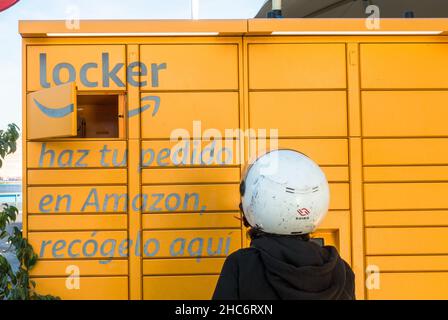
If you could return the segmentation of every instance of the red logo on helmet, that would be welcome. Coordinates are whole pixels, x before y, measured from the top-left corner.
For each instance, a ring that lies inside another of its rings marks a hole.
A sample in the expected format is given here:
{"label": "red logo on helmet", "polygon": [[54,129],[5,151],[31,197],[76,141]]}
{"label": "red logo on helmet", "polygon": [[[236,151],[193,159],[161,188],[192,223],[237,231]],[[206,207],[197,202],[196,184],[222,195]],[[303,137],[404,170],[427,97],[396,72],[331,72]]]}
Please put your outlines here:
{"label": "red logo on helmet", "polygon": [[20,1],[18,0],[0,0],[0,12],[1,12],[9,8],[18,2]]}
{"label": "red logo on helmet", "polygon": [[300,216],[305,217],[309,216],[310,212],[307,208],[299,208],[297,211],[297,212]]}

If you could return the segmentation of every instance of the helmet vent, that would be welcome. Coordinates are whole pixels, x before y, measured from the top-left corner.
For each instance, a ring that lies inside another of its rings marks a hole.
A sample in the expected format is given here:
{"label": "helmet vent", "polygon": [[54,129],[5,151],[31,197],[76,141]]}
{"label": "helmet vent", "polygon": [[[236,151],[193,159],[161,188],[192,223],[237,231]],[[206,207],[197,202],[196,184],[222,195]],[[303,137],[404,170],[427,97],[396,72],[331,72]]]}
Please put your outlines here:
{"label": "helmet vent", "polygon": [[295,189],[294,188],[286,187],[286,192],[289,193],[295,193]]}

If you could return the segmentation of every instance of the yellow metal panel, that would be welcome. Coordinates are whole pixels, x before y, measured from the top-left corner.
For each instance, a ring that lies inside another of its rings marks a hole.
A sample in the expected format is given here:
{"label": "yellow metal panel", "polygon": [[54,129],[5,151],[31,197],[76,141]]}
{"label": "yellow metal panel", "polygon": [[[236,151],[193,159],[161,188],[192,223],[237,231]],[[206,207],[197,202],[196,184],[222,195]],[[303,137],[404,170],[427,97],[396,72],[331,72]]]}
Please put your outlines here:
{"label": "yellow metal panel", "polygon": [[[202,92],[200,93],[173,93],[143,94],[141,103],[142,133],[142,138],[169,138],[173,130],[181,128],[190,130],[192,138],[201,138],[195,134],[205,134],[206,130],[220,130],[220,136],[225,136],[225,129],[239,128],[239,96],[237,92]],[[193,121],[197,121],[197,130],[193,129]],[[213,131],[208,132],[213,135]],[[221,138],[216,135],[215,138]]]}
{"label": "yellow metal panel", "polygon": [[202,275],[200,276],[166,276],[144,277],[143,283],[144,289],[144,300],[208,300],[212,297],[218,277],[217,275]]}
{"label": "yellow metal panel", "polygon": [[[128,80],[127,89],[127,119],[128,126],[127,132],[129,153],[128,154],[129,167],[128,168],[128,233],[133,241],[140,242],[140,240],[134,238],[136,234],[138,235],[141,230],[141,210],[132,205],[135,197],[141,194],[141,176],[140,172],[141,146],[140,140],[141,136],[141,112],[132,114],[137,109],[140,107],[140,86],[136,86]],[[143,296],[142,292],[142,280],[141,247],[133,251],[136,253],[129,256],[129,298],[132,300],[141,300]],[[140,67],[137,74],[133,74],[133,80],[138,82],[139,84],[149,79],[144,79],[144,68],[142,64],[139,64],[140,60],[140,45],[134,42],[126,46],[128,65],[139,65]]]}
{"label": "yellow metal panel", "polygon": [[349,199],[349,184],[347,183],[330,183],[330,204],[329,209],[332,210],[341,210],[348,209],[350,208]]}
{"label": "yellow metal panel", "polygon": [[[126,90],[119,85],[126,84],[126,61],[125,46],[121,45],[56,45],[42,46],[27,46],[27,91],[33,91],[42,89],[45,82],[49,86],[53,86],[59,84],[58,80],[63,83],[68,82],[71,74],[73,78],[71,80],[76,82],[79,90]],[[114,74],[120,82],[112,78],[109,74]],[[114,73],[114,68],[118,68],[118,72]]]}
{"label": "yellow metal panel", "polygon": [[416,211],[369,211],[365,213],[365,222],[366,226],[448,226],[448,210],[435,210],[431,211],[427,210],[420,210]]}
{"label": "yellow metal panel", "polygon": [[[350,233],[351,243],[352,261],[351,265],[355,274],[355,292],[357,299],[365,299],[365,261],[364,254],[365,250],[364,223],[364,203],[362,167],[362,140],[358,137],[352,137],[349,139],[350,149],[350,196],[351,216]],[[358,122],[360,122],[360,116],[359,114]]]}
{"label": "yellow metal panel", "polygon": [[391,167],[364,167],[364,181],[369,182],[386,182],[391,181],[395,182],[414,181],[448,181],[448,166],[395,166]]}
{"label": "yellow metal panel", "polygon": [[227,228],[241,228],[241,220],[240,222],[241,214],[238,212],[233,212],[231,213],[203,213],[205,214],[197,213],[192,214],[186,213],[171,213],[157,214],[153,213],[149,214],[144,214],[142,224],[144,229],[184,229]]}
{"label": "yellow metal panel", "polygon": [[373,136],[440,136],[448,134],[448,130],[445,119],[448,117],[448,112],[446,105],[448,102],[448,92],[440,91],[408,91],[404,92],[384,91],[362,92],[362,99],[363,129],[363,135],[368,137]]}
{"label": "yellow metal panel", "polygon": [[[240,123],[241,129],[246,130],[248,129],[248,109],[249,105],[248,100],[248,70],[247,59],[248,55],[247,48],[247,43],[246,38],[243,37],[242,44],[239,49],[240,54],[239,57],[239,72],[240,92]],[[241,230],[242,238],[242,246],[247,248],[248,244],[248,237],[246,233],[247,228],[243,226]],[[246,144],[243,145],[244,154],[246,155]],[[245,162],[247,160],[245,156],[243,156]],[[243,169],[241,165],[241,173]]]}
{"label": "yellow metal panel", "polygon": [[325,245],[331,245],[335,246],[338,250],[341,256],[351,265],[351,241],[350,218],[350,211],[329,211],[325,218],[319,226],[317,231],[311,235],[316,238],[323,237],[324,239]]}
{"label": "yellow metal panel", "polygon": [[131,254],[129,258],[129,277],[130,299],[135,300],[141,300],[143,296],[142,283],[142,257],[141,240],[139,236],[141,232],[142,228],[141,222],[142,218],[142,210],[139,206],[139,196],[141,193],[140,155],[141,145],[140,141],[136,139],[129,140],[129,166],[128,173],[129,177],[128,192],[128,233],[130,238],[132,239],[136,246],[135,254]]}
{"label": "yellow metal panel", "polygon": [[[31,20],[19,21],[19,32],[25,40],[30,40],[30,37],[43,37],[47,33],[149,33],[153,32],[160,33],[166,32],[173,33],[215,32],[224,35],[230,34],[249,35],[270,34],[274,31],[307,31],[312,33],[317,31],[326,32],[337,31],[341,32],[366,31],[365,18],[331,19],[257,19],[203,19],[197,20],[183,19],[173,20],[169,19],[123,20],[83,20],[83,27],[77,30],[68,29],[64,20],[57,20],[43,21]],[[445,31],[447,23],[445,18],[414,18],[412,22],[399,18],[391,18],[382,21],[381,31],[397,32],[406,31],[410,32],[421,31]],[[389,41],[406,41],[410,38],[414,41],[428,41],[427,37],[407,37],[403,40],[403,37],[388,36],[384,37],[378,36],[372,39],[370,35],[362,38],[377,42],[379,37],[382,42],[389,37],[394,39]],[[346,40],[347,37],[332,36],[323,38],[319,36],[319,41],[332,41],[333,37]],[[440,41],[439,37],[431,37],[431,41]],[[273,39],[279,38],[282,42],[284,37],[269,37]],[[74,42],[83,37],[77,37],[70,41]],[[306,37],[303,41],[309,41],[310,37]],[[133,37],[126,41],[135,41]],[[103,38],[99,38],[95,41],[105,40]],[[125,36],[117,39],[127,39]],[[349,37],[357,39],[360,37]],[[140,36],[139,40],[144,38]]]}
{"label": "yellow metal panel", "polygon": [[448,164],[448,139],[440,138],[421,138],[417,139],[363,139],[363,153],[364,165],[417,165]]}
{"label": "yellow metal panel", "polygon": [[[349,42],[346,49],[347,51],[347,97],[348,117],[348,121],[349,133],[350,137],[359,137],[361,134],[361,120],[360,91],[360,83],[359,79],[360,75],[359,54],[359,43],[355,42]],[[357,293],[357,298],[361,295]],[[360,292],[359,288],[357,292]]]}
{"label": "yellow metal panel", "polygon": [[279,128],[279,137],[322,136],[347,136],[347,103],[345,91],[309,91],[307,92],[251,92],[249,98],[249,110],[250,114],[249,118],[250,128],[257,129],[262,129]]}
{"label": "yellow metal panel", "polygon": [[[278,148],[283,148],[296,150],[305,154],[311,158],[321,166],[332,165],[348,165],[348,143],[347,139],[278,139]],[[259,139],[256,146],[258,150],[268,149],[271,144],[269,140]]]}
{"label": "yellow metal panel", "polygon": [[[222,229],[218,230],[178,230],[156,231],[143,231],[143,257],[167,258],[180,257],[194,257],[200,264],[200,258],[210,256],[217,257],[226,256],[241,247],[241,233],[239,229]],[[186,270],[179,269],[179,273],[185,273]]]}
{"label": "yellow metal panel", "polygon": [[126,212],[127,206],[127,186],[121,186],[107,187],[103,186],[99,187],[94,186],[88,187],[68,187],[28,187],[28,213],[72,213],[117,212]]}
{"label": "yellow metal panel", "polygon": [[248,48],[249,52],[249,89],[302,89],[329,88],[333,89],[346,87],[346,67],[345,60],[346,56],[344,44],[249,44]]}
{"label": "yellow metal panel", "polygon": [[239,184],[217,184],[215,185],[186,185],[170,186],[166,185],[160,186],[144,186],[141,193],[150,195],[148,203],[143,212],[160,212],[191,211],[232,210],[238,210],[240,198],[239,193]]}
{"label": "yellow metal panel", "polygon": [[175,275],[179,274],[179,270],[183,270],[183,272],[190,274],[220,274],[225,258],[207,258],[201,259],[199,263],[196,259],[185,258],[183,259],[144,259],[143,264],[143,271],[144,275]]}
{"label": "yellow metal panel", "polygon": [[[140,55],[141,61],[149,66],[153,63],[156,63],[156,68],[160,68],[157,77],[157,84],[152,81],[148,81],[141,89],[146,90],[234,90],[238,89],[238,46],[229,44],[199,44],[193,45],[185,44],[181,45],[177,44],[170,44],[168,45],[142,45],[140,48]],[[162,64],[166,64],[164,69]]]}
{"label": "yellow metal panel", "polygon": [[67,278],[32,278],[36,283],[36,289],[41,294],[50,294],[59,297],[64,300],[124,300],[128,299],[128,277],[80,277],[80,289],[68,289],[66,286]]}
{"label": "yellow metal panel", "polygon": [[448,299],[448,292],[446,289],[448,286],[448,272],[428,272],[426,273],[421,272],[417,273],[380,273],[380,290],[368,290],[367,297],[374,300],[378,299],[387,300],[437,300],[439,299],[444,300]]}
{"label": "yellow metal panel", "polygon": [[180,141],[176,140],[170,141],[142,141],[142,167],[169,167],[192,166],[221,166],[240,165],[243,161],[242,159],[243,155],[240,149],[242,146],[242,140],[237,139],[233,140],[229,139],[225,140],[210,140],[203,138],[202,141],[198,139],[194,140],[190,140],[184,139]]}
{"label": "yellow metal panel", "polygon": [[344,182],[349,181],[349,171],[347,167],[321,167],[321,168],[324,172],[329,182]]}
{"label": "yellow metal panel", "polygon": [[37,264],[33,268],[30,273],[32,277],[56,277],[54,276],[67,277],[73,274],[73,267],[79,268],[80,276],[113,276],[128,275],[128,260],[119,260],[117,259],[105,264],[98,263],[102,260],[39,260]]}
{"label": "yellow metal panel", "polygon": [[[381,272],[396,272],[405,271],[403,272],[415,271],[419,272],[424,271],[437,271],[448,270],[448,256],[430,255],[426,255],[424,256],[371,256],[367,257],[367,265],[374,266],[378,267]],[[426,288],[427,290],[430,288]]]}
{"label": "yellow metal panel", "polygon": [[[48,33],[148,33],[176,33],[215,32],[223,35],[234,34],[242,34],[247,31],[248,23],[247,19],[202,19],[198,20],[186,19],[163,19],[129,20],[122,19],[118,20],[82,20],[82,28],[76,29],[71,29],[67,28],[65,20],[33,20],[19,21],[19,31],[23,37],[41,37]],[[107,41],[118,39],[124,42],[127,37],[105,37]],[[133,36],[129,42],[139,42],[146,38],[141,37],[135,40]],[[77,37],[69,40],[73,43],[81,37]],[[96,38],[97,43],[105,38]],[[164,37],[170,40],[172,37]],[[204,37],[194,37],[199,39]]]}
{"label": "yellow metal panel", "polygon": [[41,259],[69,259],[98,258],[103,259],[102,263],[98,262],[100,264],[105,264],[113,258],[122,258],[128,255],[125,249],[120,250],[120,246],[127,238],[127,231],[78,231],[76,232],[28,232],[28,240]]}
{"label": "yellow metal panel", "polygon": [[362,88],[448,88],[448,80],[446,76],[448,70],[448,63],[446,59],[448,52],[448,45],[444,44],[430,43],[415,44],[409,43],[396,43],[392,44],[361,44],[361,78]]}
{"label": "yellow metal panel", "polygon": [[123,230],[127,228],[127,216],[122,214],[111,214],[89,215],[58,215],[53,214],[49,215],[28,215],[28,229],[31,231],[54,231],[63,230],[67,231],[74,230]]}
{"label": "yellow metal panel", "polygon": [[[366,27],[366,22],[365,18],[339,18],[335,19],[301,18],[295,19],[291,18],[283,19],[252,18],[247,20],[248,30],[248,34],[265,34],[269,35],[273,32],[295,32],[299,31],[313,34],[317,32],[328,33],[337,31],[343,34],[355,31],[369,31]],[[424,18],[416,18],[411,21],[400,18],[388,18],[381,21],[381,31],[388,31],[392,33],[397,33],[405,31],[411,32],[420,31],[445,31],[447,23],[446,19]],[[371,41],[375,42],[386,41],[387,38],[393,38],[387,41],[437,41],[440,37],[431,37],[430,39],[423,37],[395,37],[388,35],[384,37],[376,36],[377,37],[366,36],[362,37],[362,41]],[[301,41],[310,41],[310,38],[316,41],[331,41],[336,38],[340,41],[351,41],[355,40],[360,41],[358,37],[337,36],[331,35],[332,36],[316,37],[307,36]],[[33,21],[24,21],[24,32],[32,32],[34,26],[41,27],[46,24]],[[271,41],[279,41],[284,42],[285,36],[270,36]],[[51,27],[56,27],[54,22]],[[126,25],[125,21],[122,25]],[[62,29],[62,25],[58,26]]]}
{"label": "yellow metal panel", "polygon": [[395,255],[418,254],[448,254],[448,248],[446,244],[448,243],[448,228],[440,227],[433,227],[421,228],[423,227],[407,228],[402,227],[400,228],[366,228],[366,255]]}
{"label": "yellow metal panel", "polygon": [[[127,117],[122,120],[127,120],[127,135],[128,139],[139,139],[141,134],[140,126],[141,120],[141,113],[136,113],[132,114],[132,117],[129,116],[132,110],[139,108],[140,102],[140,88],[129,81],[127,84],[126,107],[126,111]],[[128,65],[136,65],[140,61],[139,50],[139,45],[135,44],[131,44],[126,46],[127,55],[127,59]],[[142,82],[145,79],[142,79],[142,67],[140,64],[140,73],[134,74],[131,75],[134,81],[138,83]],[[131,296],[136,291],[131,290]],[[134,68],[129,70],[134,71]],[[139,70],[138,68],[135,69]]]}
{"label": "yellow metal panel", "polygon": [[127,181],[127,173],[126,169],[78,169],[56,170],[34,170],[30,169],[28,172],[28,185],[50,185],[65,184],[69,181],[71,185],[79,185],[93,182],[97,185],[106,184],[125,184]]}
{"label": "yellow metal panel", "polygon": [[145,184],[188,183],[213,183],[224,182],[239,183],[240,179],[240,169],[232,167],[207,167],[203,168],[180,168],[172,169],[168,168],[154,169],[142,169],[142,183]]}
{"label": "yellow metal panel", "polygon": [[26,111],[27,119],[27,138],[32,140],[45,138],[72,137],[77,135],[77,99],[75,82],[66,84],[51,88],[27,94],[27,107]]}
{"label": "yellow metal panel", "polygon": [[21,70],[22,80],[21,82],[22,86],[22,92],[21,99],[22,109],[21,107],[22,114],[21,118],[22,122],[22,139],[21,145],[22,149],[22,158],[21,163],[22,167],[21,171],[22,175],[22,228],[23,236],[26,237],[28,232],[27,227],[27,212],[25,208],[27,208],[27,191],[25,186],[27,185],[27,164],[26,160],[28,156],[27,149],[27,141],[23,137],[26,137],[28,135],[27,130],[27,111],[26,78],[26,64],[27,46],[23,40],[22,42],[22,66]]}
{"label": "yellow metal panel", "polygon": [[448,183],[377,183],[365,184],[364,190],[365,194],[365,209],[370,210],[421,209],[443,209],[448,207],[448,197],[446,197],[448,190]]}
{"label": "yellow metal panel", "polygon": [[28,168],[89,168],[99,167],[103,168],[114,167],[126,167],[126,141],[88,141],[64,141],[42,142],[31,142],[27,143],[27,153],[28,155],[26,164]]}

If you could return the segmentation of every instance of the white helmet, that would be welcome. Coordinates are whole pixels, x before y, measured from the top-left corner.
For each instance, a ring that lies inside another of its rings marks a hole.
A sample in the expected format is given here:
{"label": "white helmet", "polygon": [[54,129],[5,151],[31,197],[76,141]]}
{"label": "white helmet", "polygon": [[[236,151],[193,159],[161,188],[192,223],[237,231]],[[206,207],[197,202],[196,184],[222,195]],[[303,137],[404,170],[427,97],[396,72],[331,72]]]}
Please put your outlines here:
{"label": "white helmet", "polygon": [[247,221],[250,226],[271,234],[294,235],[307,234],[313,232],[327,214],[329,203],[329,186],[324,173],[316,163],[302,153],[292,150],[281,149],[268,152],[257,159],[247,169],[240,186],[242,202],[240,206]]}

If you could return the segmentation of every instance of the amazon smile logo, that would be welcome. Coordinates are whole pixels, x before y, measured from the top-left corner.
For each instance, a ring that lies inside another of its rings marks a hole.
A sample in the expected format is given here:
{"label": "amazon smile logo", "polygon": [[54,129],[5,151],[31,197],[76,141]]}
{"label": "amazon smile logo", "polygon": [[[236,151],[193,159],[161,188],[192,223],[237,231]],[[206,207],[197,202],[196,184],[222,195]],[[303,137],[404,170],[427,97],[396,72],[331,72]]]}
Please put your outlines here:
{"label": "amazon smile logo", "polygon": [[49,108],[40,103],[37,99],[32,99],[34,100],[34,102],[41,112],[51,118],[62,118],[68,115],[74,111],[74,105],[73,103],[61,108]]}
{"label": "amazon smile logo", "polygon": [[[74,112],[74,105],[73,103],[63,107],[57,108],[50,108],[45,106],[36,99],[33,100],[35,104],[42,113],[51,118],[62,118]],[[160,106],[160,97],[156,96],[146,96],[141,99],[142,102],[146,101],[150,101],[154,102],[154,108],[152,114],[152,118],[156,115],[159,110]],[[128,115],[129,119],[130,118],[144,112],[150,108],[153,104],[148,103],[136,109],[129,110]]]}
{"label": "amazon smile logo", "polygon": [[[160,105],[160,97],[156,96],[148,96],[141,98],[141,101],[153,101],[154,103],[154,109],[152,113],[152,117],[154,117],[157,113],[159,109]],[[148,110],[151,106],[151,104],[145,104],[139,108],[133,109],[128,111],[128,117],[130,118],[144,112],[144,111]]]}

